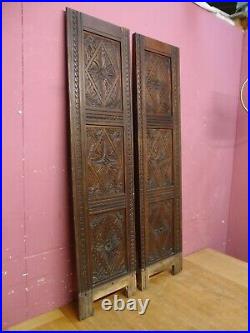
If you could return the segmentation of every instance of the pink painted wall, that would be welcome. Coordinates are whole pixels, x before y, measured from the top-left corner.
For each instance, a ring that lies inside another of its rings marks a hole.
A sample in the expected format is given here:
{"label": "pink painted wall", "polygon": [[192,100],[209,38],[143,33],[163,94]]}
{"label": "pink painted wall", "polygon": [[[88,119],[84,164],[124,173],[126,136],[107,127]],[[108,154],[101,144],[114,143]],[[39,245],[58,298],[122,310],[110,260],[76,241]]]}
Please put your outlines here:
{"label": "pink painted wall", "polygon": [[[239,102],[237,120],[237,130],[236,134],[234,158],[233,174],[231,192],[230,211],[228,231],[228,237],[227,252],[231,255],[243,260],[248,261],[248,114],[243,109]],[[248,76],[248,32],[245,32],[243,40],[241,74],[241,84],[245,81]],[[247,91],[245,88],[244,102],[248,100]]]}
{"label": "pink painted wall", "polygon": [[3,285],[4,300],[3,319],[5,327],[66,303],[73,298],[74,283],[73,228],[69,204],[69,162],[67,154],[67,96],[64,11],[67,6],[125,27],[129,29],[180,47],[182,128],[183,210],[183,244],[184,255],[208,246],[225,252],[227,235],[229,207],[240,77],[242,32],[191,3],[11,3],[4,3],[3,8],[3,154]]}

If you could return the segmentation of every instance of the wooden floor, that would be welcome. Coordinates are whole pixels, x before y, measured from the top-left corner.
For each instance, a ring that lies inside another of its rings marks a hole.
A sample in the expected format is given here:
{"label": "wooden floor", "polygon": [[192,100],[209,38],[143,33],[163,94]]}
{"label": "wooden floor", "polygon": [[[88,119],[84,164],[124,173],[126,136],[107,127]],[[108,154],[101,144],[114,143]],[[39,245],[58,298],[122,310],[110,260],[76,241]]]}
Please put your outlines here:
{"label": "wooden floor", "polygon": [[[75,308],[75,304],[70,304],[12,327],[11,330],[133,330],[247,330],[247,314],[248,310],[247,297],[248,280],[247,275],[247,263],[243,262],[210,249],[206,249],[184,258],[184,270],[174,277],[167,273],[161,273],[151,278],[149,288],[142,292],[138,290],[134,298],[150,299],[150,303],[145,315],[140,315],[136,312],[126,310],[122,312],[116,311],[103,311],[99,301],[95,301],[95,315],[81,322],[77,320]],[[113,301],[113,294],[109,298]],[[117,293],[124,298],[121,293]]]}

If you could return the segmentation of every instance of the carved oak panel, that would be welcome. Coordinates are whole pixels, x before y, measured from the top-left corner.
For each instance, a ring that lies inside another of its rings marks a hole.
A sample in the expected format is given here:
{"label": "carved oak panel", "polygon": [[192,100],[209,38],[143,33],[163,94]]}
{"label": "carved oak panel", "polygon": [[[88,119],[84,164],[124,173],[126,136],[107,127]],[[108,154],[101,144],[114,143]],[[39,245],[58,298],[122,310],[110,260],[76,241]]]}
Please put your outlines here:
{"label": "carved oak panel", "polygon": [[172,131],[168,129],[156,129],[149,128],[147,131],[147,169],[148,173],[147,186],[148,189],[153,189],[167,186],[172,184],[172,167],[173,169],[172,161],[173,157],[172,144]]}
{"label": "carved oak panel", "polygon": [[173,245],[173,204],[172,200],[162,201],[154,202],[149,204],[149,218],[148,216],[149,224],[149,243],[152,245],[149,247],[148,260],[148,264],[151,264],[160,259],[168,256],[174,253]]}
{"label": "carved oak panel", "polygon": [[160,114],[171,113],[171,63],[170,58],[153,52],[145,51],[145,75],[146,97],[146,112],[149,114]]}
{"label": "carved oak panel", "polygon": [[118,284],[117,279],[123,278],[127,281],[134,276],[135,268],[135,245],[134,212],[132,120],[130,88],[129,35],[128,30],[67,8],[67,38],[70,115],[70,129],[72,180],[76,250],[79,308],[79,317],[83,319],[92,314],[92,300],[97,289],[104,291],[106,283]]}
{"label": "carved oak panel", "polygon": [[104,126],[87,126],[87,145],[88,151],[87,155],[88,171],[88,193],[89,197],[94,197],[96,198],[105,196],[106,197],[114,195],[118,193],[124,193],[124,175],[123,152],[124,154],[123,145],[124,140],[123,133],[123,129],[120,127],[117,128]]}
{"label": "carved oak panel", "polygon": [[95,285],[103,281],[108,280],[114,276],[127,272],[126,256],[124,252],[125,247],[125,219],[124,210],[118,210],[95,215],[91,216],[90,220],[91,232],[91,250],[93,261],[93,284]]}
{"label": "carved oak panel", "polygon": [[147,267],[180,252],[182,247],[181,232],[181,165],[180,134],[179,87],[179,52],[178,48],[138,34],[133,34],[133,52],[134,108],[135,112],[134,121],[135,177],[135,186],[137,214],[137,240],[138,268],[139,280],[143,281],[142,277]]}
{"label": "carved oak panel", "polygon": [[104,37],[101,37],[92,33],[84,32],[84,41],[85,79],[86,103],[88,106],[97,107],[103,107],[111,109],[121,109],[122,105],[121,86],[121,65],[120,61],[121,57],[120,50],[120,43]]}

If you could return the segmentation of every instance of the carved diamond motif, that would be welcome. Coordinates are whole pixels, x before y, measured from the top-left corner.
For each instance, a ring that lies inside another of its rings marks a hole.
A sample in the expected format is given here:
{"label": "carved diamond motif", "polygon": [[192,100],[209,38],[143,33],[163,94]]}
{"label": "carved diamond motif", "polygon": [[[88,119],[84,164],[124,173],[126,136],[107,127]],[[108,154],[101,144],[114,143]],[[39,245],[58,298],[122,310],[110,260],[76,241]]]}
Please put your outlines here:
{"label": "carved diamond motif", "polygon": [[149,244],[148,263],[152,263],[158,260],[168,256],[173,253],[173,234],[172,230],[173,226],[172,222],[173,216],[173,203],[171,199],[166,201],[156,202],[149,204]]}
{"label": "carved diamond motif", "polygon": [[110,212],[102,214],[97,214],[90,218],[91,234],[91,247],[93,271],[93,285],[104,280],[112,278],[114,276],[119,275],[126,271],[125,247],[126,249],[125,239],[124,223],[125,221],[123,209],[118,211]]}
{"label": "carved diamond motif", "polygon": [[87,128],[88,168],[88,195],[94,197],[108,196],[124,192],[124,177],[123,154],[123,132],[121,128],[108,127],[104,126],[100,127],[92,126],[88,126]]}
{"label": "carved diamond motif", "polygon": [[148,129],[147,134],[147,145],[148,167],[148,174],[147,185],[148,189],[153,189],[166,186],[172,184],[172,131],[167,129]]}
{"label": "carved diamond motif", "polygon": [[88,106],[109,108],[110,109],[121,109],[121,79],[120,50],[120,46],[119,42],[114,41],[90,33],[84,32],[84,49],[85,69],[86,77],[85,81],[86,97],[86,103]]}
{"label": "carved diamond motif", "polygon": [[147,113],[158,114],[171,113],[171,64],[169,58],[158,54],[146,51],[145,54],[145,59],[146,69],[145,73],[146,97],[146,109]]}

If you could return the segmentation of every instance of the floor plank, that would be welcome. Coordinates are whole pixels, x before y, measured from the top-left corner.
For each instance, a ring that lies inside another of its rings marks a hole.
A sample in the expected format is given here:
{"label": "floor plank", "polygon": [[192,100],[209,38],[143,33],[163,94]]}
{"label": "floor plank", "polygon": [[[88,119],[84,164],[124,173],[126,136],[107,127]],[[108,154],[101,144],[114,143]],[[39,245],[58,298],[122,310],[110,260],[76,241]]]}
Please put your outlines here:
{"label": "floor plank", "polygon": [[40,325],[44,325],[50,322],[64,317],[63,313],[58,309],[46,313],[38,316],[24,322],[11,327],[12,328],[9,330],[15,331],[28,330],[33,330],[39,326]]}
{"label": "floor plank", "polygon": [[198,265],[202,268],[208,270],[228,279],[238,283],[246,287],[248,286],[248,276],[247,263],[245,262],[227,255],[211,249],[204,249],[188,256],[186,259],[187,260],[194,263]]}
{"label": "floor plank", "polygon": [[54,320],[44,325],[39,326],[34,330],[43,331],[77,331],[77,329],[71,322],[68,318],[64,317],[62,317],[62,318]]}
{"label": "floor plank", "polygon": [[[59,309],[57,313],[58,317],[53,317],[52,312],[35,318],[30,321],[17,325],[11,329],[28,330],[136,330],[247,330],[248,305],[247,292],[247,263],[241,261],[209,249],[204,249],[185,258],[183,270],[180,274],[173,276],[165,272],[158,274],[150,279],[149,288],[142,292],[138,290],[134,297],[143,299],[150,298],[150,303],[146,314],[141,316],[136,312],[126,310],[122,312],[116,311],[103,311],[101,307],[101,300],[94,302],[95,315],[83,321],[78,321],[76,314],[76,306],[73,302]],[[125,299],[122,292],[118,292],[119,297]],[[114,295],[107,297],[112,300]],[[47,316],[47,320],[43,319]]]}

